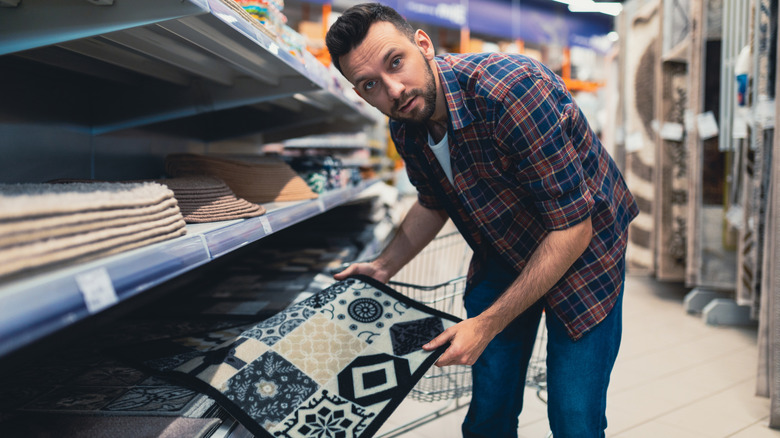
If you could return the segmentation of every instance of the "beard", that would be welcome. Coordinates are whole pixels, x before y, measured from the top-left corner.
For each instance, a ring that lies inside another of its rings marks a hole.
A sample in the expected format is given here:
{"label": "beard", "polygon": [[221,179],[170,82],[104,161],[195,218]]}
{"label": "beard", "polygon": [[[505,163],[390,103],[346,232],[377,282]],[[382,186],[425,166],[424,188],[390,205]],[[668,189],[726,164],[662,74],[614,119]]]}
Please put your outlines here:
{"label": "beard", "polygon": [[[436,87],[432,69],[421,53],[419,54],[423,57],[425,68],[425,81],[424,88],[411,89],[408,93],[403,94],[393,105],[392,112],[389,117],[402,122],[406,122],[418,124],[423,124],[429,121],[434,112],[436,103]],[[407,102],[415,96],[422,96],[423,100],[423,104],[422,108],[412,110],[409,114],[403,116],[399,114],[399,110],[402,103]]]}

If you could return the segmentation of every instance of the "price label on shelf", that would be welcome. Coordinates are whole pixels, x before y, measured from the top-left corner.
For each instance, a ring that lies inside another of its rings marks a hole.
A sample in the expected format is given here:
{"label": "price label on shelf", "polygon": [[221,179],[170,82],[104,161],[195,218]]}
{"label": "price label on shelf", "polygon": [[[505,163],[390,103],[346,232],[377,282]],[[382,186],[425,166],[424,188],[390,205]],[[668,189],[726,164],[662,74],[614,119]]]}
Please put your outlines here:
{"label": "price label on shelf", "polygon": [[88,311],[93,314],[110,306],[118,302],[118,298],[108,273],[104,267],[76,275],[75,279],[82,294]]}
{"label": "price label on shelf", "polygon": [[326,209],[325,204],[322,198],[318,198],[316,201],[318,207],[321,214],[322,213],[326,211]]}
{"label": "price label on shelf", "polygon": [[263,216],[260,216],[260,221],[263,229],[266,235],[269,235],[273,233],[273,231],[270,222],[267,217]]}
{"label": "price label on shelf", "polygon": [[273,43],[271,43],[268,48],[268,49],[273,55],[278,56],[279,54],[279,47],[277,44]]}

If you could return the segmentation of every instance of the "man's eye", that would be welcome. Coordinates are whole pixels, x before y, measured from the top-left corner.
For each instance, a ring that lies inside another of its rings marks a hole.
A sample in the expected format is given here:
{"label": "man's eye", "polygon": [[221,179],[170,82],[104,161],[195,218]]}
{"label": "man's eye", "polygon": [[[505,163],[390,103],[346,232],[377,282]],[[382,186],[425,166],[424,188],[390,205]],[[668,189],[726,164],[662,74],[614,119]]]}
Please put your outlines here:
{"label": "man's eye", "polygon": [[401,58],[395,58],[392,62],[391,66],[395,68],[399,66],[401,61]]}
{"label": "man's eye", "polygon": [[364,89],[367,90],[371,90],[376,84],[376,82],[374,81],[367,81],[364,85]]}

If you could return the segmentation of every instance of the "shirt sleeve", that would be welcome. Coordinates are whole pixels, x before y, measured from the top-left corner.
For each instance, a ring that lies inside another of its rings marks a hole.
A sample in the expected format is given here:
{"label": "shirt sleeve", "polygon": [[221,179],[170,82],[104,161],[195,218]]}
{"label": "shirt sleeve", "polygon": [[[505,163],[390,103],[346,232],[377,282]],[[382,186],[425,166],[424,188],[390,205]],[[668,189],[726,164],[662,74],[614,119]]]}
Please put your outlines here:
{"label": "shirt sleeve", "polygon": [[406,169],[410,182],[414,185],[417,190],[419,204],[426,208],[434,210],[440,210],[444,208],[438,198],[433,194],[433,190],[423,172],[419,171],[414,164],[406,161]]}
{"label": "shirt sleeve", "polygon": [[496,141],[508,151],[517,172],[518,182],[522,189],[532,197],[545,228],[549,230],[566,229],[586,219],[590,214],[594,201],[589,190],[578,149],[587,154],[591,145],[582,145],[582,141],[593,141],[588,128],[582,133],[582,125],[574,119],[582,116],[563,84],[551,79],[552,72],[541,71],[537,74],[529,75],[515,82],[509,89],[497,111]]}
{"label": "shirt sleeve", "polygon": [[404,162],[407,175],[411,183],[417,189],[419,204],[428,209],[437,210],[444,209],[444,205],[436,196],[433,188],[426,174],[418,162],[416,158],[409,156],[412,154],[406,150],[404,146],[403,140],[398,140],[404,138],[404,131],[400,126],[402,125],[391,122],[390,127],[391,137],[396,146],[396,149]]}

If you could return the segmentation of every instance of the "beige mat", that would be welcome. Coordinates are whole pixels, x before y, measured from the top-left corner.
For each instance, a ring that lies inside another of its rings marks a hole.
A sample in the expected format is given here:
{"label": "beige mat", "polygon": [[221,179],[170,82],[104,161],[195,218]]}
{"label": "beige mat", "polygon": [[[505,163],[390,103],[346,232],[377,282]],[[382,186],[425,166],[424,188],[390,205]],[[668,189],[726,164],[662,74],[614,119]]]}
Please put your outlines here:
{"label": "beige mat", "polygon": [[155,183],[98,183],[45,184],[0,184],[0,221],[19,218],[29,218],[59,214],[78,213],[110,209],[138,207],[145,207],[158,204],[173,197],[173,192],[165,186]]}
{"label": "beige mat", "polygon": [[55,240],[50,241],[57,249],[47,250],[47,242],[39,242],[21,250],[27,256],[17,256],[13,250],[18,247],[0,251],[0,260],[4,261],[0,266],[0,276],[6,275],[34,268],[46,266],[65,261],[84,261],[140,247],[181,236],[186,233],[185,222],[179,219],[167,225],[153,228],[144,231],[115,236],[101,240],[87,241],[74,246],[64,247]]}
{"label": "beige mat", "polygon": [[280,158],[272,157],[258,157],[244,158],[240,160],[191,154],[174,154],[166,157],[166,170],[169,175],[174,176],[208,175],[223,179],[237,196],[254,203],[293,201],[317,198],[317,196],[296,172]]}
{"label": "beige mat", "polygon": [[[82,220],[72,223],[68,223],[69,215],[58,218],[61,224],[54,223],[49,226],[19,230],[11,230],[7,232],[0,231],[0,250],[10,246],[26,244],[32,242],[61,238],[109,229],[114,230],[133,225],[144,225],[174,216],[181,217],[179,213],[174,199],[170,199],[159,205],[167,205],[168,207],[162,211],[115,218],[109,217],[99,220],[83,220],[83,216],[91,216],[90,212],[82,215],[75,214],[71,216],[81,216]],[[100,213],[112,213],[111,209]],[[33,223],[42,221],[30,220]]]}
{"label": "beige mat", "polygon": [[143,217],[156,214],[177,206],[177,200],[172,197],[158,204],[142,207],[121,208],[91,211],[79,213],[54,214],[29,218],[23,217],[12,219],[0,219],[0,236],[52,228],[74,226],[79,224],[96,223],[120,219],[127,219]]}
{"label": "beige mat", "polygon": [[163,185],[149,182],[137,183],[76,182],[57,184],[0,184],[0,276],[67,261],[81,260],[114,253],[185,234],[186,228],[172,191]]}

